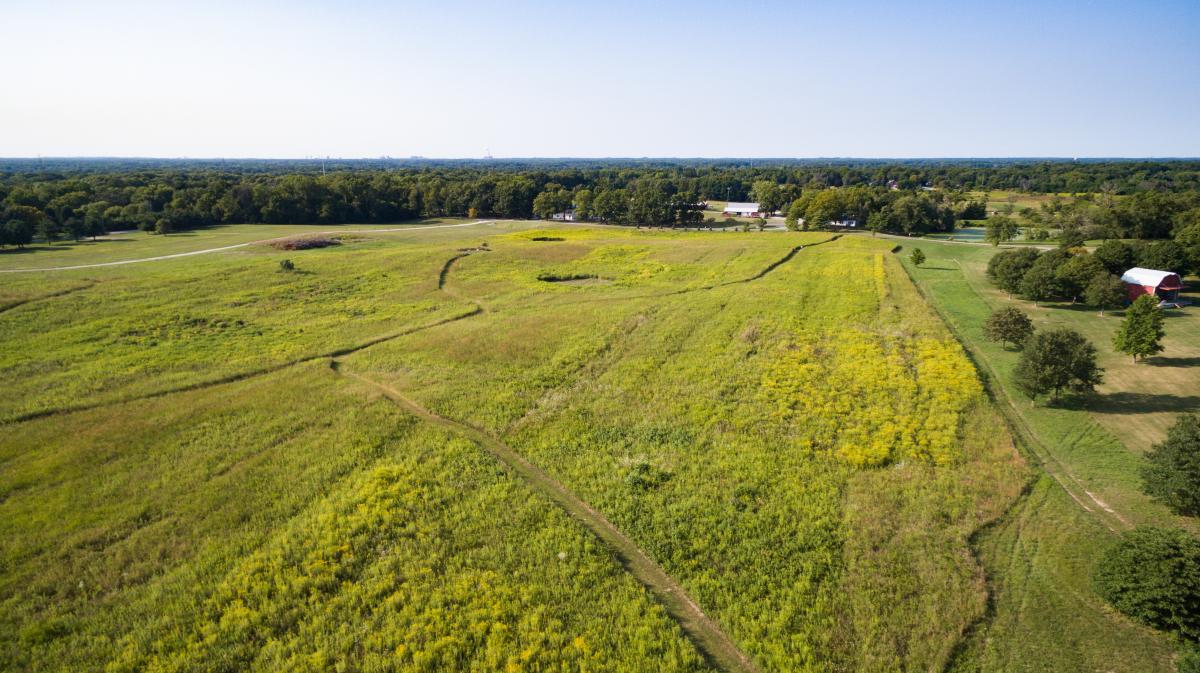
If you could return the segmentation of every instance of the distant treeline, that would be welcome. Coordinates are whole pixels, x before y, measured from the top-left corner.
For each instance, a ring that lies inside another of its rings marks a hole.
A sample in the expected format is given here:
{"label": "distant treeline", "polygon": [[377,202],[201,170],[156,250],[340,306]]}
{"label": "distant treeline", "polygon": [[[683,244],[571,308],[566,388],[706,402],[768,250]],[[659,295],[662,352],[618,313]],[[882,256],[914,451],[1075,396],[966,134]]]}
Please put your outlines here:
{"label": "distant treeline", "polygon": [[[1200,161],[836,160],[597,160],[564,159],[480,161],[373,160],[369,161],[177,161],[142,159],[0,159],[0,244],[24,244],[35,235],[49,240],[64,237],[78,238],[117,229],[136,228],[165,232],[220,223],[383,223],[438,216],[514,218],[543,217],[573,207],[578,218],[623,224],[692,226],[704,220],[699,204],[707,200],[753,200],[812,223],[851,217],[879,229],[912,233],[952,230],[956,218],[982,218],[983,203],[966,198],[968,190],[1005,189],[1045,192],[1152,195],[1153,205],[1167,204],[1165,219],[1155,226],[1137,226],[1139,236],[1164,236],[1170,233],[1172,218],[1200,188]],[[1124,234],[1120,220],[1111,218],[1114,234]]]}

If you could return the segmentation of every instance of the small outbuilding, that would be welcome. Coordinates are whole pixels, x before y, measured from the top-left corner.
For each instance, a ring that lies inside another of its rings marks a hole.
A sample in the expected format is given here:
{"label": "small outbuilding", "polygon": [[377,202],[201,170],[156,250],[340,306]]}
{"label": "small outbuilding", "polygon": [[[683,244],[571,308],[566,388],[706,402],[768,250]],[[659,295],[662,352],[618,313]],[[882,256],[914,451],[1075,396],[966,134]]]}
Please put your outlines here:
{"label": "small outbuilding", "polygon": [[1180,290],[1184,287],[1178,273],[1136,267],[1128,270],[1122,275],[1121,279],[1125,284],[1130,301],[1136,300],[1140,296],[1146,294],[1156,296],[1162,301],[1173,302],[1178,301]]}

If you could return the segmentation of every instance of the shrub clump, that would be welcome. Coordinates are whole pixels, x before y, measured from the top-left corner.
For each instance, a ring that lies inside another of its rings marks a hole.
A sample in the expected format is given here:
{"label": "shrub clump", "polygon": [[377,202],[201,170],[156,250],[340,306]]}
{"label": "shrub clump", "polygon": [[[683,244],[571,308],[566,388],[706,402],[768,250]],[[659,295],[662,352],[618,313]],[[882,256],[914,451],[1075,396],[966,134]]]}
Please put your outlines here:
{"label": "shrub clump", "polygon": [[334,238],[318,236],[314,237],[287,238],[270,242],[271,246],[279,250],[285,250],[289,251],[315,249],[336,246],[341,244],[340,240]]}
{"label": "shrub clump", "polygon": [[570,273],[561,274],[549,272],[545,272],[538,275],[538,280],[545,282],[553,282],[551,283],[562,282],[590,280],[598,279],[598,276],[592,274]]}
{"label": "shrub clump", "polygon": [[1200,637],[1200,541],[1184,530],[1143,527],[1126,533],[1099,563],[1093,577],[1098,593],[1122,613],[1153,627],[1178,633],[1189,639]]}

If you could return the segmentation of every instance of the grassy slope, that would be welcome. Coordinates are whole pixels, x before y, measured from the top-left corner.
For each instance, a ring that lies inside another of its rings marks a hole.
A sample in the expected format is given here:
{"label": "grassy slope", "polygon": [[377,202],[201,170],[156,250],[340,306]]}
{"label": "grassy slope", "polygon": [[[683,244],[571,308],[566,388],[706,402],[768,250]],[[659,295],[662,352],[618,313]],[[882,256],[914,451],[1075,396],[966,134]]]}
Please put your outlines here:
{"label": "grassy slope", "polygon": [[[573,488],[661,561],[767,670],[887,670],[935,667],[948,656],[956,635],[984,609],[980,578],[964,541],[971,528],[1001,509],[1021,483],[1010,447],[981,429],[962,469],[933,469],[914,464],[860,473],[801,449],[807,418],[794,427],[771,416],[772,400],[763,396],[762,378],[799,331],[856,329],[868,334],[946,337],[936,321],[897,309],[918,299],[897,266],[882,277],[897,287],[879,288],[871,270],[887,246],[829,245],[805,250],[761,280],[704,290],[716,267],[724,278],[749,278],[787,249],[786,241],[811,241],[822,235],[721,235],[688,238],[611,233],[607,242],[567,234],[554,243],[493,242],[493,252],[469,257],[455,266],[447,288],[463,296],[482,296],[490,314],[385,344],[349,358],[350,365],[393,382],[445,416],[466,420],[498,435]],[[587,272],[614,280],[609,286],[556,287],[527,302],[528,286],[548,260],[565,272]],[[652,475],[653,485],[638,485],[638,469]],[[856,283],[833,284],[833,277],[857,279]],[[965,474],[990,475],[976,483]]]}
{"label": "grassy slope", "polygon": [[697,652],[650,597],[584,529],[508,474],[469,443],[398,413],[384,401],[363,399],[361,387],[336,378],[325,365],[315,363],[249,381],[23,424],[4,448],[0,603],[0,662],[5,670],[81,670],[109,662],[109,670],[327,670],[338,661],[371,670],[521,670],[560,665],[610,671],[706,670]]}
{"label": "grassy slope", "polygon": [[[0,375],[11,392],[0,401],[0,421],[29,414],[130,398],[276,366],[301,358],[361,344],[371,338],[463,314],[474,306],[443,295],[430,298],[442,259],[429,257],[422,245],[444,240],[452,245],[475,240],[495,227],[432,230],[418,234],[382,234],[353,241],[325,254],[315,250],[282,252],[261,245],[203,256],[144,265],[60,272],[49,275],[41,274],[16,274],[4,278],[10,296],[36,298],[61,289],[83,289],[49,299],[24,303],[0,314]],[[278,260],[290,258],[298,265],[297,273],[279,273]]]}
{"label": "grassy slope", "polygon": [[[409,225],[257,225],[221,225],[163,236],[141,231],[130,231],[113,234],[96,240],[60,241],[50,245],[40,243],[21,249],[7,248],[0,251],[0,270],[52,267],[102,263],[147,257],[168,255],[221,247],[280,237],[310,234],[327,231],[386,229]],[[429,219],[419,224],[438,225],[464,223],[470,220],[452,219]]]}
{"label": "grassy slope", "polygon": [[[1003,510],[1024,480],[993,410],[976,398],[943,467],[903,459],[886,468],[858,470],[828,456],[812,422],[854,425],[894,411],[888,402],[841,399],[852,407],[836,413],[797,412],[765,383],[788,373],[787,354],[811,348],[833,373],[882,360],[892,361],[898,403],[911,404],[907,373],[925,366],[921,350],[950,342],[879,241],[854,240],[807,249],[759,280],[744,282],[822,234],[691,234],[576,228],[546,233],[564,241],[536,242],[514,225],[368,240],[332,249],[285,253],[255,247],[180,261],[54,275],[53,283],[92,282],[73,294],[35,301],[0,314],[5,345],[0,376],[20,394],[6,398],[4,413],[123,399],[344,347],[481,305],[485,314],[401,337],[344,358],[350,367],[387,379],[442,414],[497,434],[598,508],[687,587],[765,670],[938,669],[953,655],[958,636],[985,613],[983,578],[966,542],[971,531]],[[242,382],[10,425],[0,470],[0,520],[5,524],[0,598],[9,608],[2,653],[18,668],[113,659],[125,667],[327,668],[331,659],[381,669],[403,662],[492,668],[555,661],[573,669],[586,649],[599,669],[698,669],[696,654],[677,629],[577,526],[465,445],[357,396],[316,362]],[[487,236],[492,250],[459,259],[440,292],[436,280],[444,261]],[[429,495],[399,503],[412,526],[404,527],[370,506],[411,492]],[[574,286],[538,281],[540,272],[597,275],[603,284]],[[881,357],[836,358],[838,333]],[[567,582],[559,573],[558,551],[585,562]],[[819,379],[797,388],[815,401],[827,394]],[[275,272],[283,255],[296,260],[301,274]],[[479,621],[465,624],[450,617],[479,609]],[[933,371],[916,379],[935,390],[940,377]]]}
{"label": "grassy slope", "polygon": [[[982,338],[982,323],[993,309],[1010,300],[987,286],[982,274],[992,248],[921,242],[929,260],[921,268],[913,267],[904,255],[905,266],[1000,385],[1002,404],[1008,404],[1038,441],[1034,448],[1047,463],[1045,467],[1065,482],[1080,501],[1096,513],[1090,516],[1050,477],[1040,478],[1022,507],[981,538],[980,545],[997,589],[996,617],[989,629],[982,630],[964,660],[985,670],[1069,670],[1068,665],[1087,671],[1086,662],[1102,662],[1111,670],[1170,670],[1171,647],[1165,638],[1112,613],[1090,587],[1091,570],[1104,548],[1114,540],[1112,531],[1133,523],[1187,524],[1146,499],[1139,490],[1138,457],[1085,410],[1033,405],[1011,387],[1011,374],[1018,355]],[[1033,315],[1038,326],[1067,325],[1084,332],[1106,353],[1106,339],[1118,319],[1064,308],[1035,308],[1026,302],[1017,302]],[[1109,515],[1087,496],[1089,492],[1121,516]],[[1146,368],[1143,384],[1152,385],[1156,371]],[[1054,666],[1039,668],[1041,661],[1059,662]],[[1148,441],[1139,434],[1131,434],[1140,443]],[[1114,358],[1103,356],[1104,364],[1112,365]]]}

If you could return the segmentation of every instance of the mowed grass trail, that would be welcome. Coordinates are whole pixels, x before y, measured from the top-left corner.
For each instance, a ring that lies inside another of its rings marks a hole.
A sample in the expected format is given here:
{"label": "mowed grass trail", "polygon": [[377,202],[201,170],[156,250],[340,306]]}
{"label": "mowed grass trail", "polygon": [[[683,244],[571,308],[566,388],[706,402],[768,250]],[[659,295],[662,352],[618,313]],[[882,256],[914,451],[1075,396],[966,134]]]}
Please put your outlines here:
{"label": "mowed grass trail", "polygon": [[[573,518],[529,478],[537,473],[597,514],[677,586],[754,669],[772,671],[1002,670],[1049,645],[1022,632],[1027,605],[988,588],[1020,582],[1054,590],[1003,565],[1034,496],[1021,497],[1031,476],[960,346],[920,297],[884,240],[787,233],[680,233],[499,222],[495,225],[364,236],[327,249],[285,252],[261,246],[146,264],[14,277],[9,296],[26,298],[0,314],[0,376],[10,394],[0,404],[0,668],[7,670],[213,671],[272,670],[731,671],[675,609],[622,567],[620,549]],[[1060,670],[1080,670],[1107,655],[1119,670],[1165,670],[1168,645],[1086,600],[1053,614],[1062,632],[1086,635],[1059,643]],[[486,448],[493,440],[535,471],[510,471]],[[286,256],[298,270],[278,270]]]}

